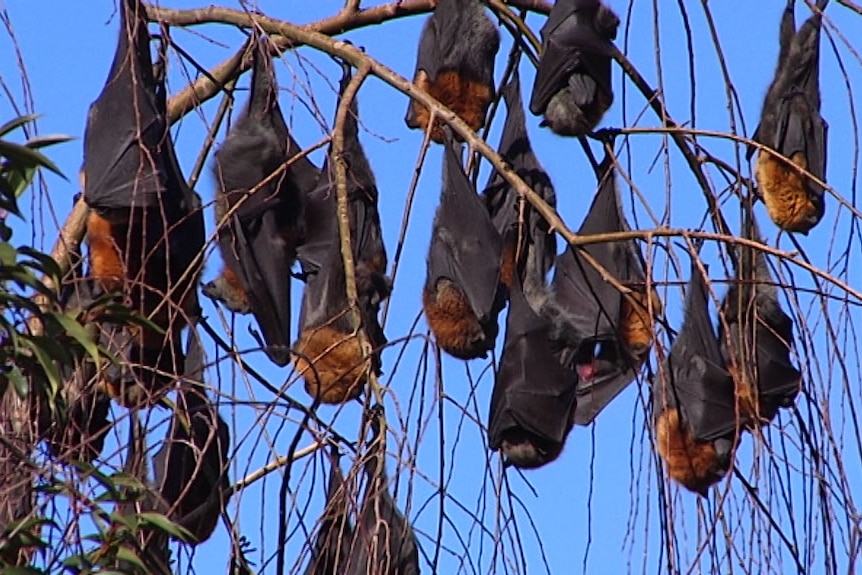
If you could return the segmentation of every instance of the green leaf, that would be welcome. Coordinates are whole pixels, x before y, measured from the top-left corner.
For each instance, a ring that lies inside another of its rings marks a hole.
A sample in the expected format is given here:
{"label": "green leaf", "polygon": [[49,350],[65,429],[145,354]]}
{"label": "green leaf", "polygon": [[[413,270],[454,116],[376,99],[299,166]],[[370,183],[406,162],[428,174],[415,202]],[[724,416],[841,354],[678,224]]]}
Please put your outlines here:
{"label": "green leaf", "polygon": [[49,135],[45,135],[37,136],[28,140],[24,145],[33,149],[39,149],[62,143],[68,142],[73,140],[76,138],[61,134],[53,134]]}
{"label": "green leaf", "polygon": [[18,252],[12,245],[7,242],[0,243],[0,265],[7,266],[12,266],[16,265]]}
{"label": "green leaf", "polygon": [[22,399],[26,399],[29,393],[29,382],[17,365],[13,365],[3,376],[11,383],[17,394]]}
{"label": "green leaf", "polygon": [[41,153],[26,146],[6,141],[0,140],[0,156],[8,159],[16,168],[21,169],[29,167],[43,167],[57,174],[65,179],[64,175],[54,163]]}
{"label": "green leaf", "polygon": [[98,365],[100,355],[98,347],[95,342],[91,339],[85,328],[77,321],[72,313],[54,313],[53,316],[63,327],[68,334],[72,337],[81,345],[94,361]]}
{"label": "green leaf", "polygon": [[42,115],[34,114],[30,114],[28,115],[23,115],[13,119],[0,127],[0,136],[4,136],[17,128],[34,121]]}
{"label": "green leaf", "polygon": [[194,537],[190,531],[175,523],[162,514],[151,512],[143,512],[138,515],[141,521],[162,531],[184,542],[194,541]]}

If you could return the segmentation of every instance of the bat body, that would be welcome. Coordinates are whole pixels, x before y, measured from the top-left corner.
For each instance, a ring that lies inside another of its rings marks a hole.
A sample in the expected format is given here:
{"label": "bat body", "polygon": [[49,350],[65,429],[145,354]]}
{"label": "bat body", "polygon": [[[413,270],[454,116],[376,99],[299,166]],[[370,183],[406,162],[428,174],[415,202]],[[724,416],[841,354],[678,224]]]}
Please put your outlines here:
{"label": "bat body", "polygon": [[228,427],[208,398],[203,383],[203,350],[195,329],[189,331],[189,347],[183,386],[177,396],[177,410],[174,414],[164,443],[154,458],[155,482],[168,510],[166,516],[191,532],[197,543],[205,541],[210,537],[225,506],[229,483],[227,474],[230,437]]}
{"label": "bat body", "polygon": [[530,109],[535,116],[543,116],[542,124],[561,136],[577,136],[592,132],[614,100],[611,79],[611,65],[612,41],[616,36],[619,18],[598,0],[557,0],[541,30],[543,52],[533,88]]}
{"label": "bat body", "polygon": [[304,196],[316,186],[319,172],[307,158],[300,158],[287,169],[283,166],[301,150],[289,133],[278,103],[278,91],[267,44],[264,40],[255,46],[251,97],[244,113],[232,128],[216,156],[215,172],[219,193],[216,204],[217,220],[221,220],[230,210],[226,224],[219,232],[220,246],[225,265],[222,275],[204,287],[205,294],[225,302],[228,308],[239,313],[253,313],[261,329],[269,356],[278,366],[289,363],[290,325],[290,270],[296,257],[296,247],[304,237],[302,210]]}
{"label": "bat body", "polygon": [[[294,344],[294,363],[297,371],[304,376],[307,393],[325,403],[343,403],[358,396],[364,387],[368,362],[363,360],[363,352],[357,338],[352,335],[354,330],[346,294],[346,281],[340,248],[336,214],[337,205],[335,160],[330,151],[319,186],[307,198],[305,215],[306,227],[306,242],[297,249],[306,283],[301,307],[299,339]],[[386,275],[387,258],[377,207],[378,193],[373,173],[358,138],[357,108],[355,98],[344,126],[344,143],[343,158],[347,165],[348,210],[358,299],[362,326],[374,351],[369,359],[371,368],[380,373],[379,351],[387,342],[378,318],[379,307],[391,292],[391,281]],[[341,85],[342,94],[351,77],[349,67],[345,67]]]}
{"label": "bat body", "polygon": [[353,537],[353,528],[348,517],[347,506],[347,495],[339,463],[340,455],[337,448],[333,446],[330,456],[331,469],[327,491],[326,507],[320,521],[320,527],[316,537],[311,560],[305,571],[305,575],[330,575],[345,572],[350,554],[350,548]]}
{"label": "bat body", "polygon": [[[131,390],[133,384],[141,384],[150,401],[159,389],[171,383],[182,368],[180,332],[198,309],[196,286],[201,264],[195,260],[204,243],[204,228],[200,199],[186,184],[177,162],[166,119],[166,95],[163,82],[154,77],[144,10],[137,0],[124,0],[118,48],[105,87],[90,107],[84,137],[84,198],[91,210],[87,223],[90,273],[106,291],[121,291],[131,309],[150,319],[167,334],[143,326],[131,331],[133,342],[124,361],[128,366],[118,387]],[[136,393],[124,399],[134,404]]]}
{"label": "bat body", "polygon": [[[478,0],[441,0],[433,13],[426,22],[420,37],[414,83],[454,112],[476,132],[484,126],[488,106],[494,97],[494,60],[499,48],[499,31],[485,12],[483,5]],[[426,129],[431,119],[429,109],[411,99],[405,121],[410,129]],[[439,124],[432,128],[431,137],[436,143],[443,143],[444,138]]]}
{"label": "bat body", "polygon": [[385,462],[385,442],[379,421],[384,409],[378,406],[372,409],[371,419],[374,436],[370,447],[371,453],[365,464],[367,483],[365,494],[360,510],[348,568],[345,575],[420,575],[418,545],[412,527],[397,507],[389,491]]}
{"label": "bat body", "polygon": [[487,356],[487,352],[493,348],[498,330],[497,317],[505,304],[505,290],[500,281],[500,264],[502,252],[502,241],[485,207],[462,169],[460,161],[460,145],[448,139],[444,146],[443,182],[440,202],[435,216],[427,260],[427,272],[423,295],[423,307],[427,322],[439,347],[454,357],[467,360]]}
{"label": "bat body", "polygon": [[[795,0],[788,0],[781,24],[779,60],[774,78],[766,93],[759,124],[753,136],[754,141],[771,148],[758,150],[755,171],[759,192],[774,223],[784,230],[806,234],[821,220],[825,212],[824,188],[794,168],[805,169],[821,181],[825,179],[827,154],[827,122],[820,116],[819,53],[821,14],[815,13],[796,32],[794,14]],[[822,12],[829,0],[818,0],[817,7]],[[774,153],[786,157],[794,166],[790,166]],[[754,152],[753,146],[749,151],[749,158]]]}
{"label": "bat body", "polygon": [[[532,281],[544,289],[544,277],[552,266],[556,252],[556,238],[545,219],[517,194],[501,176],[494,171],[491,176],[482,196],[494,224],[503,241],[500,281],[510,288],[516,274],[522,283]],[[498,150],[500,154],[520,177],[554,209],[556,206],[556,197],[552,182],[533,152],[527,132],[523,106],[521,99],[519,76],[516,69],[510,82],[501,90],[507,106],[507,116]],[[535,287],[527,284],[524,289],[528,291]]]}
{"label": "bat body", "polygon": [[662,373],[666,376],[653,382],[652,393],[656,443],[659,454],[665,462],[669,476],[690,490],[706,497],[708,487],[723,478],[732,463],[735,435],[740,423],[736,410],[733,380],[726,369],[708,311],[708,293],[704,278],[693,257],[691,277],[686,298],[684,322],[663,366]]}
{"label": "bat body", "polygon": [[[782,309],[778,300],[778,294],[763,253],[749,248],[742,247],[741,268],[737,273],[736,281],[726,295],[722,307],[729,331],[729,339],[723,323],[719,323],[719,336],[724,360],[736,377],[737,389],[742,409],[752,421],[767,424],[775,417],[779,408],[792,406],[801,385],[801,373],[790,362],[790,346],[793,340],[793,321]],[[760,241],[753,221],[753,239]]]}
{"label": "bat body", "polygon": [[[644,360],[652,340],[652,324],[646,307],[633,307],[616,288],[604,280],[601,273],[569,245],[565,252],[557,256],[551,296],[544,304],[544,314],[555,322],[552,337],[564,347],[563,360],[578,373],[576,424],[586,425],[593,421],[600,411],[633,381]],[[587,235],[624,231],[629,228],[622,213],[610,155],[599,165],[600,187],[578,234]],[[634,241],[619,241],[584,245],[586,253],[622,284],[644,285],[645,275]],[[657,295],[651,291],[650,297],[657,301]]]}

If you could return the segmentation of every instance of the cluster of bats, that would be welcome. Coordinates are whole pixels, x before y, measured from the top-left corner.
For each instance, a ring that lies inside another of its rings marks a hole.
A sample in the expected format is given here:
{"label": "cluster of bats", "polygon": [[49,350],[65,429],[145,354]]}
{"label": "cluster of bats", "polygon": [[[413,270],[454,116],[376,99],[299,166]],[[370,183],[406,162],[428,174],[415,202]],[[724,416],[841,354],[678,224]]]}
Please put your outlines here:
{"label": "cluster of bats", "polygon": [[[155,459],[151,509],[165,509],[200,541],[208,538],[225,503],[229,432],[202,387],[203,354],[194,328],[205,234],[201,200],[185,181],[174,152],[166,106],[164,45],[154,68],[146,19],[140,0],[124,0],[118,46],[106,85],[90,108],[84,139],[83,193],[87,206],[88,271],[85,281],[67,285],[67,302],[116,361],[80,367],[70,377],[82,390],[65,427],[51,430],[51,448],[87,459],[98,457],[107,430],[110,398],[130,407],[155,406],[181,381],[169,436]],[[424,106],[412,100],[404,122],[444,147],[442,189],[428,252],[422,307],[439,348],[464,360],[485,357],[496,345],[499,312],[510,306],[487,424],[489,444],[510,464],[526,469],[544,465],[558,457],[574,424],[588,425],[639,373],[651,348],[662,303],[648,278],[642,253],[634,240],[568,245],[560,255],[549,223],[495,172],[478,195],[462,165],[462,143]],[[338,158],[332,144],[321,169],[304,156],[281,115],[269,41],[253,37],[248,44],[253,67],[249,101],[215,154],[216,213],[223,270],[202,292],[234,312],[254,315],[266,354],[280,367],[292,361],[310,395],[322,403],[344,403],[362,394],[369,372],[381,373],[380,351],[387,341],[377,315],[392,289],[382,235],[375,178],[358,137],[358,107],[352,98],[343,125],[343,147]],[[764,256],[750,248],[740,249],[735,281],[722,302],[718,335],[711,325],[705,272],[694,247],[683,325],[652,388],[656,446],[672,478],[700,494],[727,472],[742,431],[770,422],[798,393],[802,375],[789,363],[794,323],[782,309]],[[785,231],[807,233],[823,217],[827,124],[820,115],[819,46],[821,15],[829,0],[818,0],[815,13],[796,30],[793,0],[789,0],[780,25],[780,55],[748,155],[756,155],[757,190],[773,222]],[[542,51],[528,109],[561,137],[590,134],[614,101],[610,71],[619,18],[598,0],[557,0],[542,30]],[[489,106],[495,100],[494,65],[500,34],[480,0],[441,0],[421,32],[414,81],[476,131],[484,126]],[[340,472],[334,455],[327,518],[309,573],[348,572],[345,561],[365,561],[349,549],[368,550],[379,512],[391,526],[403,526],[393,549],[375,551],[398,563],[380,573],[418,573],[417,552],[412,532],[386,490],[382,455],[376,454],[366,467],[371,480],[355,531],[338,511]],[[553,185],[531,149],[516,67],[501,92],[508,111],[498,153],[551,209],[557,204]],[[609,146],[604,160],[595,167],[598,189],[578,234],[627,232]],[[359,322],[351,312],[338,220],[337,159],[346,165],[346,199]],[[297,340],[291,338],[291,280],[304,282]],[[110,310],[118,304],[147,319],[131,324],[117,323]],[[747,215],[744,236],[760,242],[752,213]],[[344,64],[339,103],[352,76]],[[146,456],[128,458],[146,473]],[[186,351],[179,342],[185,327],[190,327]],[[360,344],[359,329],[372,349],[369,355]]]}

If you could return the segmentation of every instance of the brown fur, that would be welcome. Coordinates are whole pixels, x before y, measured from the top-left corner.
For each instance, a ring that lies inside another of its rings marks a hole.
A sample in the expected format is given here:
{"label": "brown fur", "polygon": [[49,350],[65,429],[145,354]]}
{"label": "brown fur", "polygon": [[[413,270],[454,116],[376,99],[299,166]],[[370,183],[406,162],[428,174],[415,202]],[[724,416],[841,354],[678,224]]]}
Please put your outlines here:
{"label": "brown fur", "polygon": [[317,328],[305,329],[294,347],[299,354],[293,355],[295,369],[303,376],[307,393],[324,403],[333,404],[341,404],[359,396],[364,389],[369,361],[362,362],[363,354],[358,338],[341,332],[330,326],[324,326]]}
{"label": "brown fur", "polygon": [[723,473],[718,460],[718,456],[712,442],[699,442],[694,439],[689,429],[681,423],[678,409],[668,409],[660,414],[656,422],[656,443],[659,454],[666,464],[668,475],[688,489],[705,496],[709,487],[721,479]]}
{"label": "brown fur", "polygon": [[[651,347],[654,336],[654,325],[653,318],[649,316],[649,309],[645,294],[641,292],[633,292],[629,295],[641,305],[630,303],[627,297],[622,299],[620,333],[622,340],[635,356],[642,357]],[[652,289],[650,294],[653,316],[658,317],[662,311],[662,304],[656,291]]]}
{"label": "brown fur", "polygon": [[[493,86],[481,84],[461,75],[456,71],[446,71],[438,74],[436,81],[432,83],[425,72],[420,70],[413,81],[418,87],[427,92],[441,103],[449,108],[465,122],[472,130],[477,131],[484,126],[487,110],[493,96]],[[430,110],[413,99],[411,103],[413,120],[409,127],[426,130],[430,119]],[[443,143],[443,135],[440,123],[432,129],[431,139],[438,143]]]}
{"label": "brown fur", "polygon": [[125,269],[120,246],[125,240],[124,234],[117,234],[114,225],[95,211],[91,211],[87,223],[87,234],[89,246],[90,269],[93,276],[98,279],[104,289],[108,291],[117,291],[121,289],[125,275]]}
{"label": "brown fur", "polygon": [[480,357],[485,350],[480,346],[484,338],[484,333],[469,303],[461,290],[450,283],[438,289],[436,294],[423,289],[423,307],[427,322],[436,339],[437,345],[445,351],[456,358],[468,360]]}
{"label": "brown fur", "polygon": [[238,277],[231,269],[225,266],[221,275],[214,280],[203,287],[203,293],[209,297],[223,302],[226,307],[234,313],[246,314],[251,312],[250,304],[246,293],[241,285]]}
{"label": "brown fur", "polygon": [[[812,201],[806,188],[806,178],[768,151],[762,150],[758,155],[756,166],[756,177],[760,191],[770,217],[777,226],[786,231],[806,233],[817,224],[814,220],[817,209]],[[793,163],[803,169],[808,167],[803,154],[797,152],[791,159]]]}
{"label": "brown fur", "polygon": [[511,289],[513,280],[516,272],[517,256],[517,239],[514,234],[510,234],[505,240],[501,258],[500,277],[500,282]]}

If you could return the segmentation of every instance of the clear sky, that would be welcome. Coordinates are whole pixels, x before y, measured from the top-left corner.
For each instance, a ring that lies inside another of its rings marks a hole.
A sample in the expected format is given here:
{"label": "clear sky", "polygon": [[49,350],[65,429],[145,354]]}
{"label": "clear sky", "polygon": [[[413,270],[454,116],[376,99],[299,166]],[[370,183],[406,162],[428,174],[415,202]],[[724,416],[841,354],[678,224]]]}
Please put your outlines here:
{"label": "clear sky", "polygon": [[[594,426],[574,429],[560,459],[544,468],[522,474],[510,470],[502,483],[499,458],[487,450],[484,430],[494,375],[486,361],[462,362],[444,356],[440,373],[426,341],[424,319],[410,332],[420,312],[425,255],[440,185],[440,148],[433,147],[420,176],[385,330],[392,344],[383,355],[383,383],[391,388],[387,408],[391,426],[389,471],[399,470],[398,502],[417,526],[423,572],[431,574],[438,529],[442,534],[438,573],[655,573],[670,562],[684,572],[795,573],[795,563],[776,529],[736,478],[724,484],[706,502],[658,478],[645,416],[646,381],[638,381],[601,414]],[[859,394],[857,350],[858,299],[831,285],[827,324],[820,302],[801,289],[792,315],[797,319],[797,362],[804,366],[806,391],[798,400],[810,442],[795,415],[783,414],[766,434],[766,444],[747,436],[737,462],[811,573],[830,572],[833,554],[839,572],[847,572],[858,518],[853,498],[862,484],[862,446],[853,416]],[[708,2],[718,44],[713,41],[703,4],[696,2],[612,2],[622,21],[617,43],[653,87],[660,88],[675,121],[707,131],[753,133],[776,60],[781,0]],[[76,192],[87,109],[105,81],[116,43],[118,23],[113,0],[74,2],[10,0],[0,6],[6,31],[0,35],[0,120],[29,109],[41,114],[39,133],[66,133],[79,139],[49,151],[69,181],[48,175],[29,208],[34,216],[33,239],[48,250]],[[834,2],[826,9],[830,24],[822,42],[823,115],[829,123],[828,181],[851,205],[855,200],[859,140],[853,103],[862,87],[858,39],[862,37],[862,17]],[[391,261],[395,254],[407,194],[423,136],[403,126],[407,98],[372,77],[360,91],[361,138],[377,177],[384,237]],[[254,381],[245,379],[210,343],[208,381],[220,391],[221,413],[233,427],[233,482],[287,452],[302,416]],[[673,228],[699,228],[706,212],[704,197],[677,150],[659,134],[633,136],[619,157],[636,187],[619,182],[633,227],[655,227],[650,212]],[[319,141],[332,122],[339,67],[305,47],[277,63],[282,107],[298,141],[307,146]],[[527,114],[534,149],[555,183],[560,212],[571,228],[578,228],[595,190],[595,180],[578,142],[553,136]],[[850,226],[853,214],[829,196],[826,217],[809,236],[796,238],[812,263],[859,289],[859,228]],[[273,574],[279,503],[279,473],[231,500],[229,517],[259,551],[248,556]],[[318,454],[293,466],[287,505],[290,516],[288,563],[294,574],[305,566],[303,544],[321,508],[323,458]],[[351,32],[343,36],[404,76],[411,77],[422,16]],[[209,68],[236,52],[244,37],[230,26],[206,25],[187,30],[171,29],[171,38],[200,64]],[[601,126],[660,126],[641,93],[614,67],[615,103]],[[218,97],[187,117],[173,130],[182,167],[188,176],[218,104]],[[337,12],[342,1],[269,2],[245,3],[270,16],[303,24]],[[221,525],[212,539],[197,550],[193,560],[199,574],[227,570],[229,536]],[[270,383],[307,404],[311,402],[289,368],[278,369],[257,351],[246,358]],[[357,437],[359,405],[320,409],[320,415],[348,439]],[[698,141],[710,153],[750,174],[743,150],[717,138],[702,137]],[[739,211],[722,175],[710,165],[706,170],[733,228],[738,226]],[[173,52],[169,80],[171,94],[183,88],[197,71]],[[661,290],[670,324],[678,329],[682,296],[677,284]],[[796,250],[757,207],[766,241],[786,251]],[[654,280],[679,280],[659,248],[655,249]],[[782,269],[782,279],[810,289],[815,281],[797,265]],[[232,320],[204,301],[204,314],[224,334]],[[246,329],[252,319],[235,318],[237,348],[253,347]],[[209,203],[215,189],[208,165],[195,189]],[[713,245],[704,250],[715,280],[726,277]],[[530,62],[521,59],[522,89],[529,90],[534,76]],[[501,77],[511,43],[505,32],[496,72]],[[214,278],[221,266],[216,253],[207,264],[204,281]],[[721,61],[735,88],[731,115]],[[179,0],[163,4],[173,8],[203,7],[209,3]],[[150,425],[164,431],[167,413],[155,410]],[[500,115],[488,141],[496,146],[503,119]],[[687,276],[688,257],[672,245],[676,257]],[[834,474],[814,464],[813,445]],[[544,17],[531,15],[527,21],[537,32]],[[798,2],[798,22],[809,15],[803,2]],[[296,318],[302,285],[294,283]],[[297,442],[300,449],[314,440],[308,432]],[[14,53],[9,34],[14,35],[21,54]],[[830,329],[837,333],[836,343],[826,341]],[[213,232],[211,210],[207,212],[208,233]],[[218,3],[240,9],[240,1]],[[16,240],[27,240],[23,224]],[[27,92],[19,78],[25,68]],[[311,155],[319,166],[323,151]],[[247,97],[238,93],[237,110]],[[121,425],[115,439],[127,436]]]}

